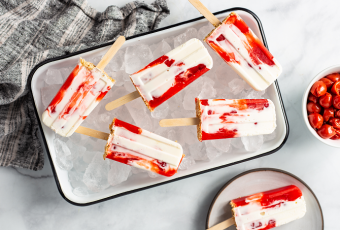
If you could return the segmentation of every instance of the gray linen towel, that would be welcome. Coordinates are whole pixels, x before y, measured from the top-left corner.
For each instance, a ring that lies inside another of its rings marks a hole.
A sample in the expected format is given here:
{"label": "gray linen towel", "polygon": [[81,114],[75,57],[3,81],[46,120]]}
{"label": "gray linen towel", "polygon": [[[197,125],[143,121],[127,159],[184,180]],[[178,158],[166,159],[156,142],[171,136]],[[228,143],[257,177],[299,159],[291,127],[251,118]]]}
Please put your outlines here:
{"label": "gray linen towel", "polygon": [[120,35],[128,37],[140,33],[146,32],[157,28],[161,20],[170,13],[165,0],[157,0],[152,4],[136,1],[132,2],[121,8],[115,6],[111,6],[101,13],[90,7],[86,0],[1,0],[0,5],[0,166],[12,166],[38,170],[43,169],[44,155],[37,136],[38,128],[34,112],[33,102],[28,95],[28,75],[35,65],[47,59],[70,53],[103,43],[114,40]]}

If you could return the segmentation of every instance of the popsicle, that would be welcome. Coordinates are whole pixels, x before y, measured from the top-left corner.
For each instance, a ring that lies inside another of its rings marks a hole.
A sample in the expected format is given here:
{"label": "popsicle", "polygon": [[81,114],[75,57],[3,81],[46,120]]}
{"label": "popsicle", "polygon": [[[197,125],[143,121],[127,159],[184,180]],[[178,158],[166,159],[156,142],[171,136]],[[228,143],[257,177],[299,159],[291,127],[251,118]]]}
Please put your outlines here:
{"label": "popsicle", "polygon": [[141,96],[147,107],[152,111],[164,102],[176,94],[199,77],[212,68],[213,62],[211,57],[201,41],[195,38],[186,42],[180,46],[160,57],[132,75],[130,77],[137,91],[131,93],[106,105],[106,110],[111,110],[137,98]]}
{"label": "popsicle", "polygon": [[227,220],[207,230],[222,230],[236,223],[237,230],[263,230],[271,229],[301,218],[306,214],[306,203],[303,195],[300,189],[294,185],[287,186],[268,191],[263,192],[231,200],[230,204],[232,208],[233,218]]}
{"label": "popsicle", "polygon": [[158,174],[169,177],[175,174],[184,156],[182,148],[180,144],[130,124],[115,118],[114,118],[110,128],[111,133],[110,134],[105,149],[104,159],[107,158],[132,166],[151,171]]}
{"label": "popsicle", "polygon": [[211,12],[209,12],[199,0],[189,0],[216,28],[203,39],[227,64],[254,89],[260,91],[264,90],[278,78],[282,71],[282,67],[249,27],[242,19],[241,17],[234,12],[230,13],[221,23]]}
{"label": "popsicle", "polygon": [[195,98],[196,106],[196,118],[164,119],[159,122],[162,127],[175,126],[197,125],[197,133],[199,141],[206,140],[220,139],[267,134],[272,133],[276,127],[276,116],[274,103],[268,99],[203,99]]}
{"label": "popsicle", "polygon": [[58,134],[66,137],[72,135],[83,121],[91,112],[111,88],[114,84],[115,81],[106,74],[103,70],[110,60],[122,45],[126,39],[121,36],[116,41],[102,59],[97,66],[80,58],[80,62],[74,69],[64,83],[56,95],[42,115],[42,120],[44,124],[52,129]]}

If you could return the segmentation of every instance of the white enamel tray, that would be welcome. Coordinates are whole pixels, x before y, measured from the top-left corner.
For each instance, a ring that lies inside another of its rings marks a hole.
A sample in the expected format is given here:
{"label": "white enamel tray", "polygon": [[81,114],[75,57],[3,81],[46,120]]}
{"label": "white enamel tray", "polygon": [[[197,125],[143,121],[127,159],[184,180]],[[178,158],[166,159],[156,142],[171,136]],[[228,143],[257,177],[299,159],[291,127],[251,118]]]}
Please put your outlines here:
{"label": "white enamel tray", "polygon": [[[300,188],[304,196],[306,203],[306,215],[300,219],[294,221],[276,228],[274,230],[293,230],[297,229],[320,230],[324,229],[323,213],[320,205],[313,191],[299,178],[285,171],[276,169],[265,168],[263,169],[255,169],[241,173],[226,183],[217,194],[212,203],[209,210],[206,223],[206,228],[210,228],[215,225],[223,221],[232,217],[231,208],[229,203],[232,199],[245,196],[264,191],[266,191],[285,186],[291,185],[295,185]],[[232,226],[226,229],[229,230],[236,230],[236,226]]]}
{"label": "white enamel tray", "polygon": [[[41,115],[44,110],[41,100],[40,90],[43,86],[44,79],[46,72],[49,68],[63,68],[73,66],[77,64],[80,57],[87,59],[102,54],[107,51],[112,42],[100,46],[44,61],[35,67],[30,74],[31,84],[31,95],[34,100],[36,108],[36,115],[40,122],[41,140],[49,157],[59,191],[64,198],[69,202],[76,205],[87,205],[124,195],[144,189],[196,175],[253,159],[271,154],[279,150],[284,144],[287,139],[289,130],[288,123],[282,101],[277,81],[266,90],[269,97],[275,104],[277,117],[277,133],[276,138],[268,142],[265,142],[260,150],[256,152],[237,152],[225,154],[216,160],[209,162],[198,162],[188,170],[180,171],[175,175],[169,178],[162,177],[154,178],[145,177],[137,175],[122,184],[109,188],[99,193],[90,195],[85,197],[78,197],[72,193],[72,188],[68,180],[67,172],[55,166],[55,161],[56,157],[53,142],[54,135],[52,131],[41,122]],[[123,47],[129,46],[142,43],[150,45],[160,41],[171,36],[176,36],[182,33],[188,28],[192,27],[199,28],[207,24],[207,20],[202,17],[159,29],[151,32],[128,38]],[[244,8],[233,8],[216,13],[217,17],[222,20],[232,11],[236,11],[244,20],[261,40],[267,45],[260,21],[254,13]]]}

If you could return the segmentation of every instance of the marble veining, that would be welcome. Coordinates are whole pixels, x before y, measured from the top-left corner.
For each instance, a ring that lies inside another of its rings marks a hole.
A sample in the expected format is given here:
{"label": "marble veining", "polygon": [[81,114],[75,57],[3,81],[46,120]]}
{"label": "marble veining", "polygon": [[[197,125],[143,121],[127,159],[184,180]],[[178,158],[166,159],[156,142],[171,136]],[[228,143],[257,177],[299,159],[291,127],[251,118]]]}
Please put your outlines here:
{"label": "marble veining", "polygon": [[[271,167],[286,170],[300,177],[314,190],[322,206],[325,219],[325,229],[338,229],[337,217],[340,210],[340,202],[334,203],[333,197],[337,197],[340,186],[338,179],[340,175],[340,157],[339,150],[325,145],[314,138],[305,127],[301,111],[301,99],[305,88],[316,74],[327,67],[339,63],[340,46],[337,44],[340,36],[338,10],[340,6],[340,1],[324,0],[309,1],[305,0],[281,0],[273,1],[259,0],[255,1],[249,0],[238,1],[234,0],[201,0],[212,12],[238,6],[248,8],[257,14],[262,22],[270,50],[282,65],[284,71],[278,80],[290,125],[290,136],[286,144],[280,151],[269,156],[205,174],[158,187],[87,207],[79,207],[69,204],[59,195],[48,160],[46,160],[44,170],[35,172],[19,169],[0,167],[0,229],[75,229],[138,229],[142,230],[159,229],[180,229],[191,230],[204,229],[208,208],[215,194],[226,181],[243,171],[260,167]],[[162,22],[161,27],[200,16],[187,0],[167,0],[172,14]],[[114,4],[121,6],[130,0],[89,0],[90,4],[100,12],[109,5]],[[145,0],[149,4],[152,0]]]}

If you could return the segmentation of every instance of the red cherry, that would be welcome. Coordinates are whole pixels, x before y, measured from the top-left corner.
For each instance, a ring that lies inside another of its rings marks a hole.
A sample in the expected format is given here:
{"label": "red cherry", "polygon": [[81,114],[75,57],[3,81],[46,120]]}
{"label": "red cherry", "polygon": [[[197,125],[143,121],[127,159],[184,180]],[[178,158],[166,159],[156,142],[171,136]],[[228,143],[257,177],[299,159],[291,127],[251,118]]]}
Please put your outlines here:
{"label": "red cherry", "polygon": [[322,108],[321,107],[320,105],[312,102],[308,102],[307,107],[308,114],[309,113],[320,113]]}
{"label": "red cherry", "polygon": [[333,97],[333,107],[337,109],[340,109],[340,96],[338,95],[337,95]]}
{"label": "red cherry", "polygon": [[330,122],[328,123],[336,129],[340,129],[340,119],[338,118],[332,118],[328,121]]}
{"label": "red cherry", "polygon": [[321,81],[316,81],[311,88],[310,92],[314,95],[314,96],[319,97],[323,95],[327,92],[327,88],[325,83]]}
{"label": "red cherry", "polygon": [[331,107],[329,108],[324,109],[323,116],[324,121],[327,122],[330,118],[334,117],[334,108]]}
{"label": "red cherry", "polygon": [[338,134],[335,135],[329,139],[336,140],[340,139],[340,135]]}
{"label": "red cherry", "polygon": [[334,83],[331,89],[331,91],[333,94],[340,95],[340,81],[338,81]]}
{"label": "red cherry", "polygon": [[331,94],[327,92],[327,93],[320,97],[319,102],[319,103],[322,107],[327,108],[331,107],[332,103],[332,96]]}
{"label": "red cherry", "polygon": [[340,74],[338,73],[332,73],[334,74],[330,74],[325,77],[329,79],[332,80],[330,81],[336,82],[340,80]]}
{"label": "red cherry", "polygon": [[313,127],[311,128],[317,129],[321,128],[321,127],[323,124],[323,120],[324,120],[322,116],[320,114],[316,113],[311,113],[313,114],[308,115],[308,117],[310,124]]}
{"label": "red cherry", "polygon": [[331,126],[327,124],[324,124],[317,132],[320,137],[324,139],[328,139],[332,137],[336,134],[335,129]]}
{"label": "red cherry", "polygon": [[308,97],[308,101],[310,101],[316,103],[318,102],[318,98],[315,96],[311,94],[310,93]]}
{"label": "red cherry", "polygon": [[338,111],[334,111],[334,117],[339,118],[340,118],[340,110],[336,110]]}
{"label": "red cherry", "polygon": [[329,88],[333,85],[334,82],[331,80],[325,77],[319,80],[320,81],[321,81],[325,83],[328,89]]}

